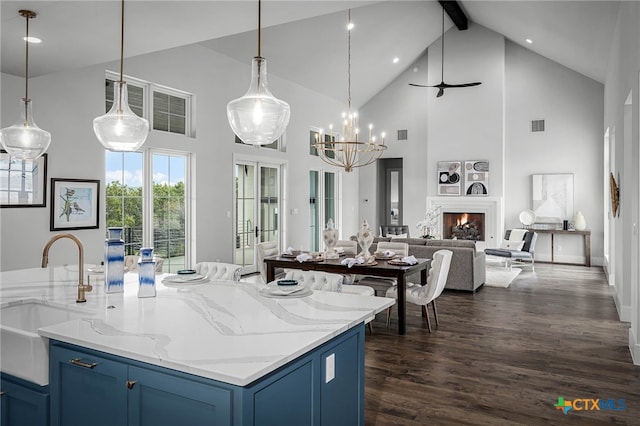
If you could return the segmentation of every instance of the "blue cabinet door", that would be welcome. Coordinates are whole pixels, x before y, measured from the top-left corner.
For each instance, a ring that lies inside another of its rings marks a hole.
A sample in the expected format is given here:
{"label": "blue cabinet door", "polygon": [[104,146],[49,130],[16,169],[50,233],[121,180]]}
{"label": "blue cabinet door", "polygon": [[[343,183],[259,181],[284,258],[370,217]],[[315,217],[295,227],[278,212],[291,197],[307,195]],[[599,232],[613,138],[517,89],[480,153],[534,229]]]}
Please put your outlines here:
{"label": "blue cabinet door", "polygon": [[153,426],[171,426],[232,425],[232,420],[232,390],[220,388],[193,380],[147,369],[130,366],[128,372],[130,387],[128,394],[128,425]]}
{"label": "blue cabinet door", "polygon": [[23,425],[36,426],[47,426],[49,423],[49,399],[48,386],[41,387],[11,376],[3,374],[2,377],[0,390],[1,400],[0,417],[2,426],[19,426]]}
{"label": "blue cabinet door", "polygon": [[50,349],[51,426],[83,425],[100,426],[126,425],[127,389],[127,365],[99,356],[52,345]]}
{"label": "blue cabinet door", "polygon": [[[320,378],[321,384],[320,398],[321,416],[321,425],[330,426],[337,426],[342,425],[347,426],[364,425],[364,333],[351,335],[323,351],[320,364],[321,370]],[[333,370],[328,381],[328,369]]]}

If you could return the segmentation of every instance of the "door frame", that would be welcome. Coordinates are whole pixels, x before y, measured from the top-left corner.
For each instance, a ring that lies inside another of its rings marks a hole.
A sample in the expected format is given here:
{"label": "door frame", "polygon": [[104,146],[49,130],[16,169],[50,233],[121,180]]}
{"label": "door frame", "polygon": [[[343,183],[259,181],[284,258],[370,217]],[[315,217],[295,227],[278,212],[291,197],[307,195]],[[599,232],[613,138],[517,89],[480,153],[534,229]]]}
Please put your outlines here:
{"label": "door frame", "polygon": [[[259,166],[275,167],[279,169],[279,190],[280,198],[278,220],[278,235],[277,239],[278,247],[282,247],[283,242],[286,241],[287,223],[285,212],[287,211],[287,192],[288,160],[268,156],[254,155],[249,155],[234,153],[232,157],[232,168],[231,173],[234,174],[236,164],[241,163],[249,163],[255,165],[257,168],[256,180],[259,177]],[[230,245],[232,248],[232,263],[236,263],[236,253],[235,249],[237,228],[237,224],[235,219],[237,214],[235,194],[235,176],[232,175],[231,183],[232,205],[232,229]],[[257,257],[257,250],[254,249],[254,255],[253,264],[245,266],[241,269],[241,274],[249,274],[258,272]],[[256,211],[259,211],[259,198],[256,196]],[[259,195],[259,182],[256,182],[257,190],[256,195]]]}

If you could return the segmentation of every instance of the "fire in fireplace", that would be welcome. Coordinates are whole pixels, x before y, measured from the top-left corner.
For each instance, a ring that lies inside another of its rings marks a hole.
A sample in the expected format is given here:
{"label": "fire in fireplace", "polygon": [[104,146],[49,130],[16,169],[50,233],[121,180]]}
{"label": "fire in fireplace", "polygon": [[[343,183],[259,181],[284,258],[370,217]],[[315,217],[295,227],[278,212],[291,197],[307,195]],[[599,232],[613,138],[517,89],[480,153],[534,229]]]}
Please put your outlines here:
{"label": "fire in fireplace", "polygon": [[484,241],[485,239],[484,221],[485,217],[485,213],[470,213],[448,212],[443,212],[443,239],[456,239],[465,240]]}

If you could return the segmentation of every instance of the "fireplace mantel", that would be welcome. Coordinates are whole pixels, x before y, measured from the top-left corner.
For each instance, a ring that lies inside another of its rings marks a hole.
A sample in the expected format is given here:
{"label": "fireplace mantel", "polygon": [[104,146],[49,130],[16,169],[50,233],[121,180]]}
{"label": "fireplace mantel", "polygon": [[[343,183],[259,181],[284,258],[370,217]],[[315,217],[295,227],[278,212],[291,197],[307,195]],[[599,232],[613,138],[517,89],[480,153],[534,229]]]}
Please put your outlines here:
{"label": "fireplace mantel", "polygon": [[[504,231],[503,227],[504,219],[503,202],[502,197],[477,197],[464,196],[460,197],[427,197],[426,202],[427,211],[439,206],[441,207],[441,212],[472,212],[485,214],[485,247],[498,247],[501,243]],[[436,228],[439,235],[443,235],[442,222],[442,214],[440,214]]]}

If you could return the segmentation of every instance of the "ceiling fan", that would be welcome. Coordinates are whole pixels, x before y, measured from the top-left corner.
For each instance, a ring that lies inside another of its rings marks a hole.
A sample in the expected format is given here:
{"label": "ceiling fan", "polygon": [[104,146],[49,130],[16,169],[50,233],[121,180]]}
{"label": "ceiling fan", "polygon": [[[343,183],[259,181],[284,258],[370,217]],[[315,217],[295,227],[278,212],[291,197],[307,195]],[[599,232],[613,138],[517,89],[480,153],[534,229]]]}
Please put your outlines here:
{"label": "ceiling fan", "polygon": [[481,84],[481,82],[477,82],[458,84],[448,84],[444,82],[444,15],[445,11],[443,7],[442,12],[442,49],[441,72],[441,82],[436,85],[424,85],[409,83],[410,86],[419,87],[433,87],[439,89],[436,97],[441,97],[444,93],[444,89],[451,88],[456,88],[477,86]]}

